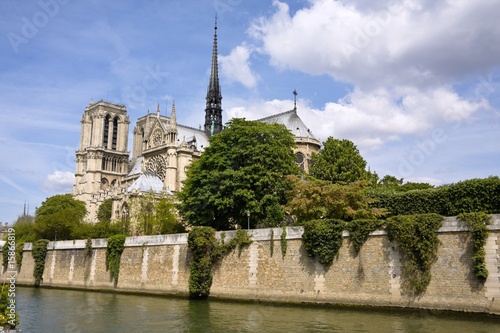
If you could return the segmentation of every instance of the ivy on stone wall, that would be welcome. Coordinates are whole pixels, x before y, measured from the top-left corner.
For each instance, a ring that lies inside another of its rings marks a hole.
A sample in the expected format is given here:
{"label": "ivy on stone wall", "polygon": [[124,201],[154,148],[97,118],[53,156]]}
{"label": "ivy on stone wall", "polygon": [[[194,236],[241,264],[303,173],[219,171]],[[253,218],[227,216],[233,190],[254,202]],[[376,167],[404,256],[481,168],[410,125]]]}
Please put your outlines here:
{"label": "ivy on stone wall", "polygon": [[237,230],[235,237],[227,243],[224,243],[224,238],[221,234],[221,242],[215,238],[215,228],[206,227],[198,227],[191,230],[188,235],[188,247],[192,255],[190,266],[189,289],[190,298],[199,299],[207,298],[209,294],[212,283],[212,266],[238,246],[240,255],[243,247],[250,245],[252,241],[246,230],[242,229]]}
{"label": "ivy on stone wall", "polygon": [[4,272],[6,270],[7,270],[8,261],[9,243],[8,241],[7,241],[2,248],[2,264]]}
{"label": "ivy on stone wall", "polygon": [[32,248],[32,255],[35,263],[33,275],[35,279],[35,287],[39,287],[41,282],[43,280],[43,276],[45,265],[46,255],[48,250],[47,247],[49,240],[41,239],[34,242]]}
{"label": "ivy on stone wall", "polygon": [[437,252],[440,242],[438,238],[437,231],[442,226],[443,217],[437,214],[420,214],[418,215],[401,215],[389,218],[386,222],[386,229],[390,240],[396,240],[399,246],[403,251],[406,258],[403,265],[403,274],[404,279],[403,286],[419,295],[424,292],[430,282],[431,276],[430,268],[437,259]]}
{"label": "ivy on stone wall", "polygon": [[280,237],[281,249],[282,257],[284,258],[286,254],[287,250],[287,234],[286,227],[283,227],[282,232]]}
{"label": "ivy on stone wall", "polygon": [[6,241],[6,242],[2,248],[2,265],[5,272],[8,268],[9,251],[15,251],[15,260],[17,268],[17,271],[20,272],[22,261],[22,257],[24,245],[24,242],[17,243],[14,248],[9,248],[9,241]]}
{"label": "ivy on stone wall", "polygon": [[331,219],[319,219],[309,221],[304,224],[304,230],[302,238],[302,241],[309,256],[317,258],[320,263],[324,265],[331,265],[334,259],[337,255],[342,245],[343,237],[343,231],[345,227],[345,222],[341,220]]}
{"label": "ivy on stone wall", "polygon": [[107,242],[106,257],[106,269],[110,271],[110,276],[113,281],[116,287],[118,281],[121,256],[124,249],[125,240],[127,235],[115,235],[108,238]]}
{"label": "ivy on stone wall", "polygon": [[353,246],[356,253],[357,254],[360,250],[362,246],[366,241],[370,233],[382,227],[383,221],[374,219],[358,219],[346,223],[346,228],[349,232],[349,238],[350,242]]}
{"label": "ivy on stone wall", "polygon": [[21,242],[16,245],[16,259],[17,272],[19,273],[21,269],[23,256],[23,251],[25,242]]}
{"label": "ivy on stone wall", "polygon": [[489,273],[486,267],[485,256],[486,253],[484,248],[489,234],[488,226],[491,216],[482,212],[477,212],[475,213],[464,213],[457,216],[458,219],[466,223],[471,231],[473,242],[473,254],[472,258],[473,264],[473,270],[477,278],[483,281],[487,279]]}
{"label": "ivy on stone wall", "polygon": [[84,256],[85,254],[85,259],[90,258],[92,255],[92,241],[89,237],[86,241],[85,245]]}

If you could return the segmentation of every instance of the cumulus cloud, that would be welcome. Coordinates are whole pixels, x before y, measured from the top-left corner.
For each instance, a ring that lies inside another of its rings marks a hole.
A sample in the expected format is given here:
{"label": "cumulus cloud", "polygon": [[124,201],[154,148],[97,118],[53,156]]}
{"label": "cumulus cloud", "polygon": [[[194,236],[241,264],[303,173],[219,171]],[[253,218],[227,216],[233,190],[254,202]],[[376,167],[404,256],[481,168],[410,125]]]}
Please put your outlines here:
{"label": "cumulus cloud", "polygon": [[335,78],[355,84],[365,90],[383,85],[398,84],[426,87],[447,84],[471,74],[483,73],[494,68],[500,55],[500,44],[491,42],[500,39],[500,27],[497,23],[496,13],[500,12],[500,2],[488,0],[473,2],[463,0],[451,1],[441,1],[409,0],[396,3],[387,1],[369,5],[366,1],[345,1],[311,0],[309,6],[291,14],[288,5],[279,1],[275,1],[276,12],[269,18],[260,18],[249,28],[250,34],[261,44],[259,49],[270,57],[270,62],[280,68],[288,68],[316,75],[328,74]]}
{"label": "cumulus cloud", "polygon": [[[274,0],[275,12],[269,17],[261,17],[250,26],[249,33],[257,43],[254,50],[268,56],[270,63],[280,70],[287,69],[315,75],[329,75],[335,79],[352,84],[354,88],[340,100],[328,102],[321,108],[311,108],[304,102],[298,112],[319,139],[324,140],[329,136],[351,139],[362,148],[371,150],[379,148],[386,143],[410,135],[421,135],[444,123],[466,121],[481,109],[490,107],[486,97],[480,94],[468,98],[455,91],[453,85],[471,77],[494,69],[500,56],[500,44],[490,42],[500,39],[500,27],[497,23],[496,13],[500,12],[500,1],[443,1],[409,0],[399,2],[355,0],[349,1],[310,0],[308,6],[292,13],[287,3]],[[227,113],[237,115],[266,115],[267,111],[286,111],[284,104],[290,105],[290,101],[271,101],[236,107]],[[247,61],[248,58],[238,57],[235,48],[233,57]]]}
{"label": "cumulus cloud", "polygon": [[219,56],[221,68],[221,73],[228,82],[238,82],[248,88],[254,88],[258,81],[258,75],[255,74],[250,67],[249,60],[251,52],[247,46],[239,45],[233,49],[229,55],[225,56]]}
{"label": "cumulus cloud", "polygon": [[72,172],[54,171],[53,173],[48,175],[44,183],[44,190],[48,192],[63,193],[70,193],[74,182],[74,175]]}
{"label": "cumulus cloud", "polygon": [[[305,100],[298,99],[298,113],[319,140],[324,141],[330,136],[349,139],[355,142],[362,150],[376,150],[388,142],[399,140],[404,136],[425,133],[441,124],[461,122],[488,103],[484,101],[473,102],[465,100],[452,90],[445,88],[440,88],[424,93],[414,88],[399,89],[394,91],[381,88],[368,94],[358,89],[338,101],[326,103],[321,109],[311,107]],[[235,117],[253,119],[257,119],[281,112],[289,110],[293,107],[293,100],[273,100],[271,101],[248,102],[248,104],[230,108],[227,111],[230,118]]]}

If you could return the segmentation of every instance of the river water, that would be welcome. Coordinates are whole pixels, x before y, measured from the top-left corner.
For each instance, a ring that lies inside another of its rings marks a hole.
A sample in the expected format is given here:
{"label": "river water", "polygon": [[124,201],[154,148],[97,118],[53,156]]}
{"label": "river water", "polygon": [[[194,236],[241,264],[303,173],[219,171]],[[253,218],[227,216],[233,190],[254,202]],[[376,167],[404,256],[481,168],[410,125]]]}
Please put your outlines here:
{"label": "river water", "polygon": [[352,309],[310,306],[283,306],[255,303],[243,303],[215,301],[191,301],[180,298],[120,294],[70,290],[23,288],[18,287],[16,296],[17,310],[21,317],[21,328],[24,333],[126,333],[187,332],[191,333],[232,332],[274,332],[278,333],[307,332],[392,332],[397,333],[444,332],[463,333],[482,332],[500,333],[500,318],[484,315],[439,313],[427,311],[411,311]]}

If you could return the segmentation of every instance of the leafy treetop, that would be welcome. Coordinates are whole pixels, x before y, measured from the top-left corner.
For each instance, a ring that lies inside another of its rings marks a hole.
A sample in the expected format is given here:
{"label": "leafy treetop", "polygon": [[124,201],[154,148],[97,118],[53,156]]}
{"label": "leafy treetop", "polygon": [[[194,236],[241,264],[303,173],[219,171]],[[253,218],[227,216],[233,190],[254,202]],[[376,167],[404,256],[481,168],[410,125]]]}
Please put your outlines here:
{"label": "leafy treetop", "polygon": [[365,169],[367,164],[360,154],[358,149],[351,140],[343,139],[336,139],[329,137],[324,143],[319,153],[312,156],[312,165],[310,169],[310,175],[318,179],[325,180],[335,183],[346,184],[361,180],[371,180],[378,177]]}
{"label": "leafy treetop", "polygon": [[384,215],[385,211],[379,208],[374,208],[369,205],[374,201],[364,194],[369,182],[358,181],[347,185],[334,184],[328,181],[320,180],[309,177],[305,179],[300,179],[294,176],[288,176],[289,179],[293,185],[288,194],[289,198],[288,202],[286,206],[286,210],[297,219],[296,223],[301,224],[308,220],[321,219],[341,219],[347,221],[355,219],[374,219]]}
{"label": "leafy treetop", "polygon": [[113,200],[111,199],[105,199],[100,205],[97,212],[97,218],[99,222],[109,224],[111,220],[112,214],[112,210]]}
{"label": "leafy treetop", "polygon": [[263,221],[264,226],[270,227],[278,225],[284,218],[284,212],[281,205],[285,203],[290,184],[284,176],[299,173],[299,169],[295,162],[295,157],[291,148],[295,145],[293,136],[283,125],[262,123],[243,119],[232,119],[222,132],[212,137],[209,145],[199,160],[191,163],[183,189],[179,194],[180,203],[179,210],[191,225],[211,226],[218,230],[227,229],[237,224],[247,225],[247,210],[251,215],[251,222],[254,227],[256,221]]}
{"label": "leafy treetop", "polygon": [[145,235],[150,235],[159,233],[164,234],[169,234],[185,232],[183,225],[178,220],[176,213],[175,204],[171,196],[163,195],[158,195],[152,192],[150,192],[145,195],[134,198],[133,204],[135,207],[133,210],[135,213],[133,217],[137,222],[138,231]]}
{"label": "leafy treetop", "polygon": [[38,238],[52,239],[57,235],[57,239],[71,239],[71,235],[73,230],[80,225],[87,212],[84,202],[74,199],[71,194],[66,194],[62,195],[55,195],[46,199],[36,211],[35,222],[35,232]]}

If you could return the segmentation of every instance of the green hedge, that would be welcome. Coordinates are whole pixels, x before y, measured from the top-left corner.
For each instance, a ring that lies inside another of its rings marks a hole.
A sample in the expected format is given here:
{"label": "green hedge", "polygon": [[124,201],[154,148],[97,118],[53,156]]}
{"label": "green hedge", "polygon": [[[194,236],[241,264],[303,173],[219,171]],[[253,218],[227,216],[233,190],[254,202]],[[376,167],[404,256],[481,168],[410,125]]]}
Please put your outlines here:
{"label": "green hedge", "polygon": [[500,213],[500,178],[495,176],[482,179],[472,179],[432,189],[393,193],[372,193],[372,197],[377,200],[372,207],[387,209],[388,216],[422,214],[434,213],[446,216],[455,216],[459,214],[473,212]]}

